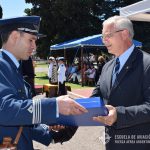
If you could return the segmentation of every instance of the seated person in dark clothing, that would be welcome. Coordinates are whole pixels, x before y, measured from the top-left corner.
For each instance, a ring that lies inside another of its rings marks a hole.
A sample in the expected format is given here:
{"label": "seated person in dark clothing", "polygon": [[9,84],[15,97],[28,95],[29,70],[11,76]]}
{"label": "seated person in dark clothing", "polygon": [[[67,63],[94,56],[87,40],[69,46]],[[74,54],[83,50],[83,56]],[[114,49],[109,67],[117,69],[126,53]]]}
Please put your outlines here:
{"label": "seated person in dark clothing", "polygon": [[98,59],[98,67],[96,71],[95,82],[97,83],[99,79],[99,77],[101,74],[102,69],[105,64],[105,58],[103,56],[99,56]]}
{"label": "seated person in dark clothing", "polygon": [[34,84],[34,79],[35,75],[34,70],[33,62],[31,57],[30,56],[28,60],[25,60],[21,61],[22,69],[22,73],[25,81],[30,84],[31,87],[32,97],[36,96],[36,94]]}

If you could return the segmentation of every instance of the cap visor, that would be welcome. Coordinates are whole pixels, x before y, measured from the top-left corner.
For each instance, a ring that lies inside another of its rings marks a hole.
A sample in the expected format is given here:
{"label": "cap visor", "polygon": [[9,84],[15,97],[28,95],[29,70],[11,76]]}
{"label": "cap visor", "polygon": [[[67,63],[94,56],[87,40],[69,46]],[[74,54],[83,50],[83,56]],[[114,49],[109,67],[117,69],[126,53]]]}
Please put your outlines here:
{"label": "cap visor", "polygon": [[39,33],[38,32],[37,37],[40,38],[47,37],[47,35]]}

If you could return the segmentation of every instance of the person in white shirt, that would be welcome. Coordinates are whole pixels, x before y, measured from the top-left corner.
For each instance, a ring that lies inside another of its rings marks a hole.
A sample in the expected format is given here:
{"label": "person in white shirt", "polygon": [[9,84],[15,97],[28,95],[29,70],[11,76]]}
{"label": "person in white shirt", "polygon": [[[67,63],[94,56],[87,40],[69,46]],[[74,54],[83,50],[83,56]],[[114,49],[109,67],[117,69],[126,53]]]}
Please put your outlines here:
{"label": "person in white shirt", "polygon": [[65,85],[66,77],[65,72],[66,74],[66,68],[64,62],[64,57],[60,57],[56,60],[58,60],[58,67],[59,65],[58,72],[58,93],[59,97],[61,95],[66,95],[67,92],[66,91]]}
{"label": "person in white shirt", "polygon": [[49,57],[49,62],[48,73],[49,83],[51,83],[52,73],[53,63],[55,59],[54,57]]}

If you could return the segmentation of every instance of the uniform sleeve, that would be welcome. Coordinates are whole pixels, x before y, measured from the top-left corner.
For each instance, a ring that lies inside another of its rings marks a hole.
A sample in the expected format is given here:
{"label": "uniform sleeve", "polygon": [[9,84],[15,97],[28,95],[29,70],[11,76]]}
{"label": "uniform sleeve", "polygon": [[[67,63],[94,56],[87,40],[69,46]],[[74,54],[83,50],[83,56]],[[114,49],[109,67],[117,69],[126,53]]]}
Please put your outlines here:
{"label": "uniform sleeve", "polygon": [[50,131],[49,133],[49,127],[48,126],[44,124],[42,124],[35,126],[32,130],[32,139],[47,146],[51,143],[52,139],[52,135]]}
{"label": "uniform sleeve", "polygon": [[64,128],[66,129],[62,129],[58,131],[52,131],[54,130],[49,131],[49,126],[48,126],[44,124],[41,124],[39,125],[34,128],[33,129],[32,133],[33,137],[32,136],[33,140],[34,140],[43,144],[47,146],[52,142],[52,140],[56,143],[62,143],[68,141],[73,137],[76,132],[78,128],[79,127],[73,127],[69,126]]}
{"label": "uniform sleeve", "polygon": [[[0,71],[0,124],[3,125],[13,126],[14,125],[29,125],[41,123],[50,124],[55,122],[56,120],[56,101],[55,99],[51,99],[49,98],[32,100],[32,99],[25,98],[25,94],[21,93],[24,92],[20,89],[16,87],[19,82],[16,78],[16,76],[14,76],[9,73],[2,72],[3,67]],[[19,88],[20,86],[18,84],[18,86]]]}

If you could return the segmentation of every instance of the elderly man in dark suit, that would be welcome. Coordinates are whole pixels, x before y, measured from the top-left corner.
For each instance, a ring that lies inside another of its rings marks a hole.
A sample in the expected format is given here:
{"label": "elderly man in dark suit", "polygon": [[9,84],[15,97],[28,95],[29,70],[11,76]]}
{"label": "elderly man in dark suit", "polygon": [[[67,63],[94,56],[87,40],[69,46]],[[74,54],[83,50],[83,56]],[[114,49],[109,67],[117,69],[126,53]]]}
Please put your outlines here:
{"label": "elderly man in dark suit", "polygon": [[[68,140],[74,134],[76,129],[70,128],[60,130],[62,131],[56,132],[50,130],[48,125],[55,124],[58,117],[59,117],[59,113],[64,115],[75,114],[80,114],[85,112],[87,110],[73,100],[66,96],[57,97],[57,98],[38,99],[32,100],[31,94],[31,90],[26,82],[23,81],[23,77],[21,73],[20,74],[19,60],[26,60],[30,57],[32,52],[36,49],[36,40],[41,35],[37,32],[39,31],[40,17],[38,16],[28,16],[24,17],[20,17],[0,20],[0,32],[2,39],[2,48],[0,51],[0,143],[2,143],[3,138],[8,137],[10,142],[11,138],[13,142],[17,134],[20,126],[23,126],[23,130],[16,149],[23,150],[33,150],[32,140],[35,140],[49,146],[50,141],[61,142]],[[4,147],[8,142],[3,142]]]}
{"label": "elderly man in dark suit", "polygon": [[106,106],[109,112],[108,116],[100,116],[92,118],[96,121],[102,122],[106,124],[105,130],[107,139],[106,144],[106,150],[134,150],[132,149],[141,150],[150,150],[150,87],[150,55],[142,51],[138,48],[136,48],[132,42],[133,36],[134,35],[133,26],[131,22],[128,18],[120,16],[114,16],[104,21],[102,33],[103,37],[103,41],[108,50],[108,52],[115,55],[115,58],[106,63],[103,69],[96,88],[93,92],[92,96],[99,96],[108,103]]}

